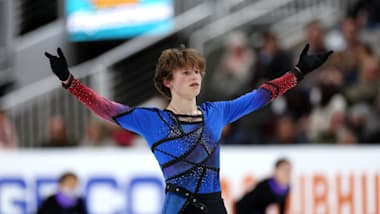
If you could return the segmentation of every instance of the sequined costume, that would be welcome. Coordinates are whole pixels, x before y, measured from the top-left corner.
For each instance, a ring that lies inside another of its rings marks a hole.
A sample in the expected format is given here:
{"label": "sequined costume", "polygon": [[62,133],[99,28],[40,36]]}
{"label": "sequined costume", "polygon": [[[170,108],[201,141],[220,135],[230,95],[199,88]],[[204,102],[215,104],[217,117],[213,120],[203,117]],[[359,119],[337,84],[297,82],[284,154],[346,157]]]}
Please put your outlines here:
{"label": "sequined costume", "polygon": [[[163,213],[182,213],[189,204],[196,203],[197,197],[204,194],[217,193],[221,191],[219,177],[219,161],[220,147],[218,143],[224,126],[263,106],[273,99],[296,85],[296,77],[291,73],[287,73],[281,77],[264,84],[259,88],[230,101],[207,102],[197,107],[203,114],[195,116],[201,119],[192,122],[181,121],[179,117],[186,117],[186,115],[177,115],[170,111],[156,108],[133,108],[110,101],[98,95],[92,90],[74,79],[67,89],[90,109],[105,119],[114,121],[122,127],[137,133],[145,138],[160,166],[167,185],[167,191],[163,209]],[[208,209],[201,202],[199,206],[200,210]],[[182,193],[177,195],[176,191]]]}

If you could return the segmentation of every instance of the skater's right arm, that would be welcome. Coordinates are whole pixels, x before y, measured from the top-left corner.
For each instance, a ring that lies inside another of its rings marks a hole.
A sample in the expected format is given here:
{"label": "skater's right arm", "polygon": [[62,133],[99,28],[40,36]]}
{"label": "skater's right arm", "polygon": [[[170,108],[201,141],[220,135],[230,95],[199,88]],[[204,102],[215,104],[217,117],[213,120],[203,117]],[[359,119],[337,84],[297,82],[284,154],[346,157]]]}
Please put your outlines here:
{"label": "skater's right arm", "polygon": [[72,94],[89,109],[94,112],[101,117],[109,121],[114,122],[112,117],[127,111],[131,109],[129,106],[120,104],[109,100],[105,98],[98,95],[95,91],[83,84],[78,80],[74,78],[72,74],[69,72],[67,63],[62,51],[58,47],[58,56],[55,56],[45,51],[45,56],[49,59],[51,68],[53,72],[62,82],[63,87],[65,88]]}

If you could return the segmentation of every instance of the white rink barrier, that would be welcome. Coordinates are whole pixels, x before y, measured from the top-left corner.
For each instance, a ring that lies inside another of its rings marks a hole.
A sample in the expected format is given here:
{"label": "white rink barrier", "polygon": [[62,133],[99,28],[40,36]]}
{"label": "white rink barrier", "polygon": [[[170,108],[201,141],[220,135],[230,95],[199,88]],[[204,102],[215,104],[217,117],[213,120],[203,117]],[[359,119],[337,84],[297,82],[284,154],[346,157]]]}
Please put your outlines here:
{"label": "white rink barrier", "polygon": [[[116,148],[94,149],[81,149],[6,151],[0,151],[0,212],[5,214],[32,213],[36,210],[37,204],[46,196],[53,193],[56,188],[56,179],[63,172],[68,170],[73,171],[79,175],[81,182],[81,189],[87,201],[87,205],[90,213],[98,214],[114,214],[118,213],[139,214],[154,214],[160,212],[163,200],[164,185],[158,165],[148,149],[121,149]],[[276,146],[260,147],[249,146],[245,147],[223,147],[221,157],[221,178],[224,200],[230,213],[233,213],[233,205],[236,200],[257,181],[271,174],[275,160],[281,157],[287,157],[293,163],[292,192],[288,210],[289,214],[337,214],[341,213],[354,214],[380,214],[380,146]]]}

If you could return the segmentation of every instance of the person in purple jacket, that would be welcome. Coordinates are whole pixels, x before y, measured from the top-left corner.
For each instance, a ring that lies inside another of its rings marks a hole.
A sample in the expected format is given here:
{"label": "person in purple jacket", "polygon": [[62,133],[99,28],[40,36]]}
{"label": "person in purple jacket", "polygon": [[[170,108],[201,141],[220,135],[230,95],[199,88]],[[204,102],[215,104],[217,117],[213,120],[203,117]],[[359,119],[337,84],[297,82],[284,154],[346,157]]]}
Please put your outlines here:
{"label": "person in purple jacket", "polygon": [[286,208],[287,199],[289,195],[291,176],[291,170],[292,166],[289,160],[284,158],[279,158],[276,162],[274,166],[274,172],[272,176],[261,181],[250,191],[243,196],[236,204],[236,214],[265,214],[267,209],[271,206],[278,206],[280,214],[285,214]]}
{"label": "person in purple jacket", "polygon": [[87,214],[86,206],[83,198],[79,194],[78,188],[79,180],[77,175],[72,172],[64,172],[58,180],[59,185],[58,186],[58,191],[54,194],[50,196],[43,200],[37,211],[37,214]]}
{"label": "person in purple jacket", "polygon": [[219,158],[220,150],[219,141],[224,126],[260,108],[293,87],[308,73],[322,65],[333,51],[310,55],[306,54],[310,45],[306,45],[300,56],[297,66],[290,71],[278,78],[267,82],[257,89],[232,100],[215,102],[208,102],[198,105],[196,99],[200,91],[205,71],[205,60],[201,54],[194,49],[182,47],[164,50],[159,57],[155,73],[154,83],[159,92],[167,97],[170,101],[166,109],[133,107],[113,102],[97,95],[94,91],[83,84],[70,73],[63,52],[58,47],[58,56],[45,52],[45,56],[49,58],[52,70],[62,82],[63,86],[72,94],[91,110],[106,120],[113,122],[144,137],[160,166],[166,183],[166,194],[162,213],[166,214],[181,213],[227,213],[222,199],[219,176]]}

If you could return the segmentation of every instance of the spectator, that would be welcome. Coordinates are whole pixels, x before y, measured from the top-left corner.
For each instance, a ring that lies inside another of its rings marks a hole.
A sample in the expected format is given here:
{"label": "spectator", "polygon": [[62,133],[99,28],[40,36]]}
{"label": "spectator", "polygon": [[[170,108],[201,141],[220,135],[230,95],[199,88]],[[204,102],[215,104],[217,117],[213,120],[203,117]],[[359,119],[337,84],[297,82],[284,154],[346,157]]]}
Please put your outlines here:
{"label": "spectator", "polygon": [[357,137],[355,133],[352,129],[347,127],[343,127],[338,131],[336,137],[337,135],[337,143],[342,144],[354,144],[358,143],[358,141]]}
{"label": "spectator", "polygon": [[353,49],[359,46],[362,46],[363,44],[360,38],[360,34],[361,30],[360,26],[355,20],[350,17],[346,17],[343,21],[341,27],[341,32],[345,42],[346,46],[346,50]]}
{"label": "spectator", "polygon": [[75,144],[69,140],[69,139],[67,135],[66,125],[62,116],[57,115],[52,117],[49,120],[49,139],[41,145],[44,147],[52,147],[50,148],[59,147],[68,147],[75,146]]}
{"label": "spectator", "polygon": [[115,127],[112,134],[112,138],[115,143],[119,146],[134,146],[135,144],[135,140],[137,137],[138,136],[134,133],[128,130],[123,129],[119,127]]}
{"label": "spectator", "polygon": [[325,30],[322,26],[319,20],[314,20],[310,22],[305,26],[306,37],[306,41],[310,44],[310,52],[316,53],[326,51],[327,49],[325,43]]}
{"label": "spectator", "polygon": [[103,122],[96,119],[92,119],[94,120],[89,121],[87,126],[86,129],[86,135],[83,140],[82,139],[81,145],[86,146],[91,146],[95,147],[104,146],[111,146],[115,144],[111,136],[111,128],[106,125],[108,124],[103,123]]}
{"label": "spectator", "polygon": [[59,184],[57,193],[46,198],[38,209],[37,214],[86,214],[87,212],[84,200],[80,195],[78,191],[79,181],[78,176],[71,172],[65,172],[60,176],[59,180]]}
{"label": "spectator", "polygon": [[1,108],[0,111],[0,149],[13,149],[17,147],[18,145],[18,141],[15,129],[13,126],[13,125],[8,118],[5,110]]}
{"label": "spectator", "polygon": [[256,81],[273,79],[278,77],[285,73],[292,68],[292,62],[290,54],[286,51],[281,48],[277,37],[274,33],[270,32],[265,32],[263,35],[263,44],[262,48],[258,51],[258,59],[256,65],[256,71],[257,75],[255,77]]}
{"label": "spectator", "polygon": [[369,107],[369,105],[365,103],[361,103],[353,105],[350,109],[348,118],[350,126],[357,137],[360,143],[380,143],[380,138],[379,136],[380,132],[380,114],[376,113],[375,109]]}
{"label": "spectator", "polygon": [[292,166],[289,160],[282,158],[277,160],[274,167],[274,172],[273,176],[263,180],[256,185],[252,190],[246,194],[237,202],[236,207],[236,214],[264,214],[269,207],[276,205],[279,207],[279,213],[284,214],[286,207],[286,201],[289,194],[291,177],[291,170]]}
{"label": "spectator", "polygon": [[[346,112],[347,107],[347,103],[344,97],[341,93],[341,89],[343,84],[343,77],[341,71],[333,67],[329,67],[321,71],[321,77],[317,86],[311,96],[312,101],[315,105],[309,117],[309,123],[307,133],[308,139],[313,142],[331,142],[333,139],[335,143],[335,138],[328,137],[331,133],[329,134],[330,127],[330,123],[331,119],[336,112]],[[335,133],[331,134],[335,135]]]}
{"label": "spectator", "polygon": [[372,57],[363,60],[359,72],[359,80],[351,86],[346,89],[345,94],[349,102],[352,103],[366,102],[372,106],[374,106],[377,97],[379,93],[380,87],[379,89],[380,81],[380,72],[379,63],[378,59]]}
{"label": "spectator", "polygon": [[357,0],[353,7],[349,8],[348,15],[353,18],[357,20],[360,24],[366,27],[371,29],[372,28],[378,27],[380,22],[380,16],[379,12],[380,8],[380,1],[376,0],[359,0],[358,2]]}
{"label": "spectator", "polygon": [[341,51],[337,52],[332,59],[330,64],[331,64],[337,67],[342,71],[344,79],[344,84],[349,85],[353,84],[357,81],[358,77],[358,72],[362,59],[368,57],[372,52],[367,44],[366,44],[360,39],[361,29],[357,22],[353,18],[348,17],[343,20],[341,25],[341,29],[340,33],[344,43]]}
{"label": "spectator", "polygon": [[[253,79],[251,81],[252,86],[276,77],[280,76],[290,69],[292,64],[290,54],[282,49],[275,34],[271,32],[266,32],[262,34],[263,40],[263,45],[257,53],[257,60],[252,75]],[[236,123],[232,124],[232,136],[230,142],[242,144],[259,144],[268,143],[266,127],[271,124],[267,122],[273,118],[273,113],[269,105],[259,111],[249,115],[243,118]],[[288,95],[284,95],[285,99]]]}
{"label": "spectator", "polygon": [[255,58],[254,53],[249,45],[245,34],[241,32],[233,32],[228,37],[225,46],[225,51],[217,66],[215,71],[212,75],[209,82],[207,84],[209,92],[205,95],[207,100],[231,99],[247,91],[252,88],[253,69]]}
{"label": "spectator", "polygon": [[276,120],[275,133],[274,138],[272,143],[277,144],[283,144],[300,143],[305,141],[299,136],[298,135],[297,125],[295,120],[291,117],[287,115],[283,115],[285,116],[278,116],[280,117]]}
{"label": "spectator", "polygon": [[[356,138],[351,130],[347,128],[347,116],[345,112],[341,111],[336,111],[331,114],[330,120],[329,118],[328,123],[328,128],[326,131],[322,132],[319,141],[323,143],[346,143],[350,142],[351,144],[354,140],[356,143]],[[352,137],[350,136],[348,135],[352,135]]]}

